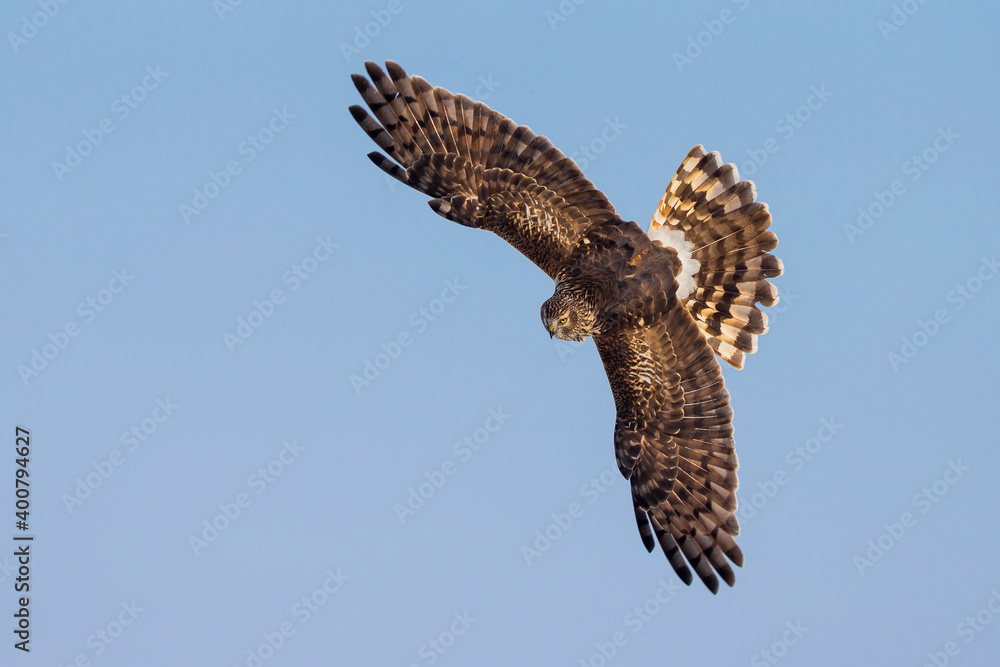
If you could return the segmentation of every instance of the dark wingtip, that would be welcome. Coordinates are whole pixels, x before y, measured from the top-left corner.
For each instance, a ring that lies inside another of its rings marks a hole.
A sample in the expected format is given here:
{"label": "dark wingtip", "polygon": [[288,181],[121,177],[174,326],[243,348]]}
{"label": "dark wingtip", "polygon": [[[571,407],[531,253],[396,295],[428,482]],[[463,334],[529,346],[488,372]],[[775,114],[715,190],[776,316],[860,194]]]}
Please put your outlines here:
{"label": "dark wingtip", "polygon": [[358,91],[363,94],[371,88],[371,85],[366,77],[360,74],[351,74],[351,78],[353,83]]}
{"label": "dark wingtip", "polygon": [[360,124],[367,116],[367,112],[363,108],[358,105],[350,105],[349,110],[353,118]]}
{"label": "dark wingtip", "polygon": [[366,156],[378,167],[386,173],[394,178],[404,184],[409,185],[406,178],[406,172],[395,162],[378,151],[371,151]]}
{"label": "dark wingtip", "polygon": [[408,76],[403,68],[397,63],[391,60],[386,60],[385,62],[387,71],[392,79],[395,81],[408,78]]}
{"label": "dark wingtip", "polygon": [[649,521],[645,512],[637,507],[634,507],[635,518],[642,542],[648,553],[651,553],[655,548],[656,543],[653,534]]}
{"label": "dark wingtip", "polygon": [[744,557],[741,550],[738,546],[725,553],[730,559],[737,566],[742,568],[744,563]]}

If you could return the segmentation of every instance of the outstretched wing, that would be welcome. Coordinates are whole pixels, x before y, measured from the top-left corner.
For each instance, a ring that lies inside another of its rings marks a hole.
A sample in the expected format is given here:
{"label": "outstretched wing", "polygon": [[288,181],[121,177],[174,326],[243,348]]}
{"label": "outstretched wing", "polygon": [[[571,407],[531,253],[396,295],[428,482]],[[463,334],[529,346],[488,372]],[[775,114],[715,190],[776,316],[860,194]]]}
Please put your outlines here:
{"label": "outstretched wing", "polygon": [[731,587],[736,579],[727,559],[742,567],[743,555],[733,538],[740,532],[735,513],[738,463],[733,441],[732,411],[718,362],[687,308],[671,293],[666,308],[656,320],[595,337],[614,395],[617,412],[614,440],[618,465],[624,476],[630,480],[636,520],[645,547],[652,552],[655,536],[676,573],[688,584],[693,580],[685,559],[714,594],[718,589],[717,572]]}
{"label": "outstretched wing", "polygon": [[586,179],[576,163],[552,145],[548,139],[518,125],[481,103],[428,84],[422,77],[408,75],[397,63],[386,61],[387,74],[371,61],[365,64],[370,80],[356,74],[352,78],[374,118],[359,105],[349,107],[354,118],[386,155],[373,151],[368,158],[391,176],[431,197],[431,208],[444,217],[467,226],[487,229],[500,235],[553,278],[586,229],[618,217],[608,199]]}
{"label": "outstretched wing", "polygon": [[735,164],[723,164],[718,152],[708,153],[698,144],[685,157],[659,203],[648,231],[650,238],[676,249],[684,266],[678,276],[680,297],[708,338],[708,343],[716,353],[734,367],[743,368],[746,354],[757,350],[757,337],[767,332],[767,317],[757,305],[772,306],[778,302],[777,290],[767,279],[781,275],[783,269],[781,260],[768,252],[777,246],[777,237],[769,230],[771,217],[766,204],[755,201],[756,192],[752,181],[740,181]]}

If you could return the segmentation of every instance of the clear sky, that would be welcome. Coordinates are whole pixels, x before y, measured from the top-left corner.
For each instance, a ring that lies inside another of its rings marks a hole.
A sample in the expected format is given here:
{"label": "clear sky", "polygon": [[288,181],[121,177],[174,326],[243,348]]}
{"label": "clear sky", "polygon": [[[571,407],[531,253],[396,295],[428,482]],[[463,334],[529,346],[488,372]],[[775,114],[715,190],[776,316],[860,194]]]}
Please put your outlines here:
{"label": "clear sky", "polygon": [[[996,3],[935,1],[804,3],[717,0],[668,8],[640,2],[437,3],[409,0],[281,5],[260,0],[91,4],[14,0],[0,8],[3,213],[0,218],[1,471],[0,665],[698,665],[991,664],[1000,650],[996,405],[1000,230],[992,206],[1000,145]],[[359,100],[348,75],[387,57],[436,84],[483,100],[572,154],[624,217],[645,225],[682,156],[699,142],[737,164],[770,207],[786,272],[770,329],[744,371],[723,368],[735,411],[745,566],[719,594],[679,584],[662,553],[643,550],[613,451],[614,402],[593,344],[553,344],[539,322],[539,306],[552,292],[548,278],[499,239],[436,217],[419,194],[391,184],[364,156],[374,147],[346,110]],[[30,655],[15,650],[15,535],[30,535]],[[15,529],[15,427],[31,432],[29,530]]]}

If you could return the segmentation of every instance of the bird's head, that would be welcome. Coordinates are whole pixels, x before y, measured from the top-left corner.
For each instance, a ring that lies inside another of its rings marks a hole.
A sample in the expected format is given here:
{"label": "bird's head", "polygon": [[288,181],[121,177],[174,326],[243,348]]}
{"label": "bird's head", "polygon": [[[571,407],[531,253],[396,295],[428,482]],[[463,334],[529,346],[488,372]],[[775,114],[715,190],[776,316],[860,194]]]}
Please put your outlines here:
{"label": "bird's head", "polygon": [[591,308],[575,299],[569,293],[557,291],[554,295],[542,304],[541,311],[541,317],[543,324],[551,337],[561,340],[581,342],[593,333],[596,316]]}

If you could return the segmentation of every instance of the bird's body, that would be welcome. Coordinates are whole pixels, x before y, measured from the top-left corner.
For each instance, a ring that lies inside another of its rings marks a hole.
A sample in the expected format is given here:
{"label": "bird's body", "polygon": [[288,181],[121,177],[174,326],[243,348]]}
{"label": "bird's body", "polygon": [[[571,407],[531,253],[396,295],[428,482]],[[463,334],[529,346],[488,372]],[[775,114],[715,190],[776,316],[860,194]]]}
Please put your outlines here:
{"label": "bird's body", "polygon": [[372,81],[355,74],[354,82],[375,118],[360,107],[351,106],[352,116],[387,155],[369,153],[373,162],[396,179],[430,196],[431,209],[451,221],[497,233],[555,280],[555,294],[542,305],[541,318],[551,337],[579,341],[594,337],[611,386],[617,413],[613,442],[620,471],[630,480],[635,516],[644,545],[651,551],[657,540],[677,574],[688,584],[692,579],[687,562],[714,593],[718,588],[716,573],[732,586],[735,578],[727,560],[742,566],[743,556],[733,537],[740,533],[736,515],[737,460],[733,444],[732,411],[716,354],[738,369],[766,329],[766,317],[757,306],[777,303],[777,293],[767,279],[782,274],[781,261],[766,252],[777,246],[766,205],[756,202],[752,183],[739,181],[735,168],[697,146],[685,158],[658,205],[648,232],[620,217],[608,201],[552,143],[479,103],[430,85],[420,77],[410,77],[395,63],[387,62],[388,75],[371,62],[365,64]]}
{"label": "bird's body", "polygon": [[[675,273],[681,268],[676,251],[652,242],[636,223],[616,219],[588,233],[557,275],[554,299],[558,302],[565,300],[577,302],[579,310],[593,318],[593,325],[579,329],[571,326],[564,330],[556,329],[553,333],[566,340],[582,340],[589,336],[613,333],[622,329],[640,326],[639,320],[654,320],[666,302],[656,302],[655,295],[666,295],[676,292]],[[555,312],[559,309],[550,305],[547,310]]]}

